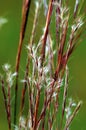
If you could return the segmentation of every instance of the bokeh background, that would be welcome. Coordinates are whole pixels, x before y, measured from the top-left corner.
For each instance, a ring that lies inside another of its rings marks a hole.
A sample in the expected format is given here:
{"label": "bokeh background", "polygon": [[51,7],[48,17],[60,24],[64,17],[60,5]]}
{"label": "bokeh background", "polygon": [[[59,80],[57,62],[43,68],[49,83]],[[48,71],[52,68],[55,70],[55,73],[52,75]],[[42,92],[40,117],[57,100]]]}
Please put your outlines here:
{"label": "bokeh background", "polygon": [[[2,72],[2,65],[6,63],[12,64],[11,65],[13,70],[15,67],[16,54],[18,45],[20,28],[21,20],[21,16],[22,0],[0,0],[0,18],[5,18],[9,21],[7,23],[2,26],[0,26],[0,72]],[[71,130],[86,130],[86,38],[84,38],[83,41],[77,48],[73,54],[69,62],[70,77],[69,84],[69,95],[76,101],[82,100],[83,102],[83,104],[78,114],[75,118],[71,125]],[[7,130],[8,128],[7,124],[6,115],[4,107],[2,94],[1,89],[1,85],[0,87],[0,130]],[[26,44],[29,40],[28,34],[30,36],[32,24],[33,23],[34,11],[34,1],[36,0],[31,0],[33,1],[31,7],[30,12],[29,23],[28,23],[26,35],[24,41]],[[25,44],[23,47],[22,55],[22,59],[20,68],[24,74],[25,61],[26,55]],[[39,36],[39,34],[41,34],[44,22],[42,18],[39,18],[38,28],[39,28],[36,34],[36,40],[38,40]],[[75,1],[76,0],[69,1],[70,8],[72,8],[72,5],[74,5]],[[86,1],[83,7],[84,8],[86,8]]]}

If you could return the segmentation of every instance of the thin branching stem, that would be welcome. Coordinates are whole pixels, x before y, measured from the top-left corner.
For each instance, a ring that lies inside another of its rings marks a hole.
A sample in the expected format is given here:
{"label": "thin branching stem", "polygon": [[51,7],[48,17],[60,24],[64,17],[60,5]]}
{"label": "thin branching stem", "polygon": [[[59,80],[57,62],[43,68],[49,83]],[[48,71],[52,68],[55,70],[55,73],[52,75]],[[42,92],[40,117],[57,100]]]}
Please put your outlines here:
{"label": "thin branching stem", "polygon": [[53,8],[53,4],[54,0],[50,0],[49,3],[48,14],[47,12],[46,23],[45,28],[42,41],[42,45],[41,56],[41,66],[43,66],[43,63],[45,58],[45,54],[46,42],[49,29],[50,22]]}
{"label": "thin branching stem", "polygon": [[66,122],[66,124],[64,130],[68,130],[67,129],[70,125],[72,121],[76,115],[79,110],[81,106],[82,102],[80,101],[77,105],[74,111],[71,116],[70,116]]}
{"label": "thin branching stem", "polygon": [[[30,45],[32,46],[34,41],[34,38],[35,34],[38,21],[38,17],[40,9],[40,4],[41,0],[39,0],[38,3],[36,3],[35,15],[34,18],[32,30],[30,41]],[[28,46],[29,46],[29,45],[28,44]]]}
{"label": "thin branching stem", "polygon": [[[40,95],[40,89],[38,87],[37,92],[36,101],[34,114],[34,119],[33,130],[36,130],[37,126],[37,122],[38,118],[37,120],[38,112],[39,105]],[[39,87],[39,86],[40,85],[36,86]]]}
{"label": "thin branching stem", "polygon": [[[55,72],[54,79],[57,80],[58,79],[58,75],[62,68],[62,63],[63,65],[65,64],[63,63],[62,62],[63,58],[64,47],[65,45],[67,32],[68,24],[68,18],[63,25],[63,27],[62,31],[63,29],[60,42],[59,46],[58,55],[58,63],[57,68]],[[64,26],[65,23],[65,28]]]}
{"label": "thin branching stem", "polygon": [[[26,89],[27,85],[27,81],[29,70],[29,63],[30,61],[29,52],[28,50],[28,55],[26,67],[25,76],[24,81],[25,79],[24,87],[22,91],[21,105],[21,109],[20,112],[21,110],[20,114],[21,112],[20,117],[22,115],[23,107],[24,107],[25,97]],[[28,46],[32,46],[33,44],[35,33],[38,19],[38,16],[40,8],[40,3],[38,3],[42,1],[40,0],[39,1],[36,6],[34,20],[32,30],[30,41],[30,44],[29,42]]]}

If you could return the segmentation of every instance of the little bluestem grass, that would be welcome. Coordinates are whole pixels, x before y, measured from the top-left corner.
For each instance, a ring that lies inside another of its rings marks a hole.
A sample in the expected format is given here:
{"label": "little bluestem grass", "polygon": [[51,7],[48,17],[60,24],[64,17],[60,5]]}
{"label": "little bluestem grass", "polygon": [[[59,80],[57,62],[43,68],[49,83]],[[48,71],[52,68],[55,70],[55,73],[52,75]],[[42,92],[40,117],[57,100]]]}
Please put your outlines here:
{"label": "little bluestem grass", "polygon": [[[23,80],[21,80],[23,88],[22,87],[20,102],[20,107],[19,116],[17,116],[18,102],[17,103],[18,95],[18,88],[20,87],[19,83],[20,77],[19,78],[20,70],[20,61],[22,50],[23,41],[25,37],[25,34],[27,26],[30,8],[32,0],[23,0],[22,13],[21,27],[20,34],[18,49],[16,60],[15,72],[13,74],[9,64],[5,64],[3,67],[4,73],[5,71],[6,76],[2,76],[0,77],[3,95],[8,124],[8,129],[23,130],[21,129],[28,130],[65,130],[69,130],[72,121],[76,115],[82,103],[80,100],[77,105],[71,98],[68,105],[68,100],[69,98],[67,94],[68,92],[69,75],[68,64],[69,59],[76,47],[78,42],[80,41],[84,31],[84,27],[85,21],[84,12],[81,17],[80,12],[81,6],[80,1],[76,0],[75,3],[74,12],[70,13],[70,9],[67,5],[68,1],[64,2],[60,0],[37,0],[35,3],[35,11],[31,35],[30,40],[27,44],[26,49],[27,47],[27,52],[26,65],[25,72]],[[46,19],[44,28],[43,33],[38,42],[35,41],[35,37],[38,21],[39,14],[40,10],[44,8],[44,16],[40,16],[45,19]],[[11,87],[15,86],[15,91],[14,96],[15,94],[14,107],[14,121],[12,121],[12,108],[11,101],[12,97],[11,92]],[[51,29],[52,21],[55,20],[54,28],[56,33],[53,40],[53,32]],[[26,104],[28,104],[28,111],[26,117],[24,114],[24,109]],[[28,91],[27,103],[25,99]],[[72,22],[69,22],[72,16]],[[61,89],[63,91],[61,94]],[[60,97],[62,98],[60,102]],[[7,92],[6,89],[6,85],[7,87]],[[60,120],[57,118],[60,117]],[[53,18],[54,15],[54,20]]]}

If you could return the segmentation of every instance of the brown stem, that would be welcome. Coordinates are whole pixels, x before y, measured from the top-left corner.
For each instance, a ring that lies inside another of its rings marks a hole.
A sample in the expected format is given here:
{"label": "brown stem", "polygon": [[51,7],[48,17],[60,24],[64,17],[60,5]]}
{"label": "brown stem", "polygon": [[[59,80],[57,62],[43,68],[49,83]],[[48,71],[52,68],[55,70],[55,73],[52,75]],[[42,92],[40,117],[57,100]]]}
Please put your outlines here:
{"label": "brown stem", "polygon": [[53,80],[50,87],[51,87],[51,91],[50,95],[48,99],[47,98],[48,94],[46,97],[45,104],[44,102],[44,107],[37,122],[37,126],[39,123],[42,119],[44,115],[46,110],[49,103],[51,103],[51,101],[54,90],[53,88],[55,83],[55,80]]}
{"label": "brown stem", "polygon": [[23,0],[23,4],[22,13],[22,21],[20,35],[19,43],[18,50],[16,60],[16,71],[17,73],[19,69],[20,59],[21,53],[23,41],[25,34],[27,22],[28,16],[30,5],[31,0]]}
{"label": "brown stem", "polygon": [[4,86],[4,82],[2,78],[1,82],[2,86],[2,90],[4,99],[5,108],[7,116],[7,118],[9,130],[11,130],[11,121],[10,108],[10,89],[9,91],[10,87],[8,90],[8,105],[7,103],[7,99],[5,90]]}
{"label": "brown stem", "polygon": [[9,126],[9,130],[11,130],[11,106],[10,102],[11,98],[10,85],[8,83],[8,102],[7,106],[8,112],[8,118]]}
{"label": "brown stem", "polygon": [[[58,79],[58,75],[62,67],[62,61],[63,57],[64,47],[66,42],[66,38],[68,25],[68,18],[63,25],[63,27],[62,31],[63,29],[62,33],[59,47],[58,54],[58,64],[57,68],[55,72],[54,78],[55,80]],[[65,27],[64,25],[65,23]]]}
{"label": "brown stem", "polygon": [[42,130],[44,130],[45,122],[46,111],[47,107],[46,107],[47,105],[47,92],[45,90],[45,97],[44,106],[46,109],[45,110],[43,114],[42,121],[43,119],[42,126]]}
{"label": "brown stem", "polygon": [[[2,89],[4,100],[4,101],[6,112],[7,113],[8,113],[7,108],[7,100],[6,93],[4,87],[4,81],[2,80],[1,79]],[[9,114],[7,114],[7,115],[8,115]]]}
{"label": "brown stem", "polygon": [[16,113],[17,109],[16,111],[17,107],[17,99],[18,85],[18,75],[20,60],[22,47],[23,41],[25,34],[26,27],[28,16],[30,6],[31,0],[23,0],[23,4],[22,13],[22,21],[20,35],[19,43],[17,55],[16,60],[16,70],[17,74],[16,79],[15,92],[15,97],[14,110],[14,124],[16,124]]}
{"label": "brown stem", "polygon": [[[28,60],[27,60],[27,64],[26,64],[25,78],[24,79],[25,80],[24,87],[22,91],[22,99],[21,99],[21,110],[20,110],[22,115],[23,108],[24,107],[24,101],[25,101],[26,86],[27,87],[27,77],[28,77],[28,71],[29,71],[29,62],[30,62],[30,59],[29,59],[29,54],[28,54]],[[37,7],[36,7],[35,16],[34,16],[34,22],[33,22],[32,34],[31,33],[30,44],[32,47],[33,41],[34,41],[34,36],[35,36],[36,26],[37,25],[37,21],[38,21],[38,13],[39,13],[39,9],[40,9],[40,2]],[[41,0],[38,1],[41,2]],[[28,45],[28,46],[30,46]],[[29,53],[29,52],[28,52]]]}
{"label": "brown stem", "polygon": [[57,5],[56,10],[56,34],[57,46],[58,48],[59,44],[60,33],[60,29],[61,17],[60,19],[61,8],[60,10],[61,7]]}
{"label": "brown stem", "polygon": [[[36,102],[34,115],[34,119],[33,130],[36,130],[37,126],[37,120],[38,110],[40,97],[40,88],[38,88],[37,91]],[[39,86],[40,85],[36,86],[39,87]]]}
{"label": "brown stem", "polygon": [[42,45],[41,56],[41,66],[43,66],[43,64],[45,57],[45,50],[47,37],[49,29],[50,22],[53,8],[53,4],[54,0],[50,0],[49,5],[47,16],[46,21],[45,29],[42,41]]}

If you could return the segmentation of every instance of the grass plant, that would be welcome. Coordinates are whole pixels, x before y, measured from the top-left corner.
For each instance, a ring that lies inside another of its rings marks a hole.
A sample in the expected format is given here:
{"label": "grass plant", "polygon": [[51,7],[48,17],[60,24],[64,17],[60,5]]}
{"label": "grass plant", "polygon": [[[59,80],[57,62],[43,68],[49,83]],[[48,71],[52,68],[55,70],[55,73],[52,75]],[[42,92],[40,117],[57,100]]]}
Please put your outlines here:
{"label": "grass plant", "polygon": [[[6,113],[7,114],[8,128],[10,130],[14,129],[17,130],[69,130],[71,125],[72,121],[78,112],[81,106],[82,102],[80,101],[76,104],[71,98],[69,99],[68,95],[69,71],[68,66],[68,62],[77,45],[81,40],[84,30],[85,19],[84,12],[81,16],[81,2],[78,0],[75,1],[74,10],[71,15],[70,9],[68,6],[68,1],[63,2],[62,0],[35,0],[35,10],[32,31],[31,35],[26,47],[27,51],[26,63],[25,74],[23,75],[22,86],[22,91],[18,92],[20,86],[19,82],[20,80],[20,61],[22,50],[23,41],[25,37],[25,34],[27,26],[31,2],[31,0],[23,0],[22,9],[22,13],[21,26],[18,50],[16,58],[16,62],[15,69],[14,73],[11,72],[11,68],[9,64],[5,64],[3,67],[4,73],[5,71],[5,76],[0,76],[1,83]],[[38,20],[41,8],[45,15],[40,17],[45,19],[45,25],[42,36],[41,35],[38,42],[35,41],[35,36],[37,28]],[[11,101],[12,97],[11,90],[12,87],[15,87],[14,98],[13,103],[14,101],[14,110],[12,114],[12,108]],[[24,109],[26,104],[28,104],[28,111],[26,115],[24,115]],[[20,104],[20,108],[18,108],[18,94],[21,93]],[[20,111],[17,117],[17,109]],[[52,24],[53,19],[56,23],[52,25]],[[55,35],[54,37],[53,30],[55,28]],[[14,119],[13,121],[12,118],[14,112]],[[27,94],[28,98],[25,100]],[[51,30],[51,25],[53,27]],[[61,97],[61,102],[60,100]]]}

